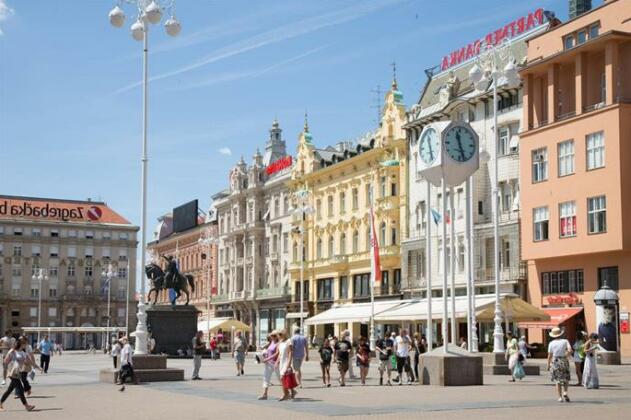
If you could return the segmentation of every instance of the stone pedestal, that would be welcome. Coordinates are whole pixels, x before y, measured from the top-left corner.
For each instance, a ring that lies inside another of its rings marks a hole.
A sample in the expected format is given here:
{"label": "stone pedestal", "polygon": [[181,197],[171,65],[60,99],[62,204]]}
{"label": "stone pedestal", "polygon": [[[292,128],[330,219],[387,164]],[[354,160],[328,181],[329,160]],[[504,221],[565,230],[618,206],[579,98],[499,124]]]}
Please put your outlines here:
{"label": "stone pedestal", "polygon": [[[134,371],[137,382],[181,381],[184,381],[184,369],[167,368],[167,357],[160,355],[133,355],[133,361]],[[115,383],[117,377],[116,373],[112,368],[99,370],[99,380],[102,382]]]}
{"label": "stone pedestal", "polygon": [[166,305],[156,305],[147,307],[146,311],[147,315],[147,324],[148,328],[156,342],[155,351],[157,354],[164,353],[171,355],[176,355],[178,349],[185,350],[192,347],[191,342],[197,331],[198,310],[193,305],[178,305],[174,306]]}
{"label": "stone pedestal", "polygon": [[[505,353],[477,353],[483,356],[484,364],[483,373],[489,375],[512,375],[505,357]],[[536,376],[540,375],[540,366],[536,365],[531,365],[526,362],[523,366],[525,374],[528,376]]]}
{"label": "stone pedestal", "polygon": [[602,352],[597,352],[598,364],[607,365],[621,365],[621,357],[620,352],[606,351],[600,351]]}
{"label": "stone pedestal", "polygon": [[454,386],[483,385],[483,358],[478,354],[471,353],[454,345],[448,347],[448,353],[444,353],[444,347],[439,347],[428,353],[421,355],[419,368],[420,380],[423,385]]}

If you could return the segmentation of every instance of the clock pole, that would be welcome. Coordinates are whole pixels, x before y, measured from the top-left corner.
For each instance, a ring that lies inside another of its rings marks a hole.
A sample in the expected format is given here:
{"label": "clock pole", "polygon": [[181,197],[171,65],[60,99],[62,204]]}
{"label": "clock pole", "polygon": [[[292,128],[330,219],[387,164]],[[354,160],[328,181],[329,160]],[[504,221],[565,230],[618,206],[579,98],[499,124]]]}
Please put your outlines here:
{"label": "clock pole", "polygon": [[426,178],[427,190],[427,195],[426,202],[427,200],[426,219],[426,286],[427,308],[427,328],[426,332],[428,351],[431,351],[433,347],[433,327],[432,304],[432,286],[431,282],[432,276],[432,240],[431,233],[432,229],[431,210],[431,182]]}
{"label": "clock pole", "polygon": [[455,270],[456,266],[455,262],[457,256],[456,251],[456,247],[454,207],[454,188],[450,186],[449,193],[449,204],[450,208],[449,212],[450,220],[450,277],[451,285],[450,283],[451,305],[451,343],[456,345],[457,341],[457,327],[456,312],[455,289]]}
{"label": "clock pole", "polygon": [[443,268],[443,286],[442,290],[443,294],[443,310],[442,331],[443,347],[444,353],[448,353],[449,336],[448,335],[448,300],[447,296],[448,284],[447,266],[448,262],[447,257],[447,233],[445,211],[447,207],[447,201],[446,192],[447,192],[445,176],[443,171],[441,186],[442,186],[442,204],[441,209],[443,214],[441,215],[442,225],[442,250]]}

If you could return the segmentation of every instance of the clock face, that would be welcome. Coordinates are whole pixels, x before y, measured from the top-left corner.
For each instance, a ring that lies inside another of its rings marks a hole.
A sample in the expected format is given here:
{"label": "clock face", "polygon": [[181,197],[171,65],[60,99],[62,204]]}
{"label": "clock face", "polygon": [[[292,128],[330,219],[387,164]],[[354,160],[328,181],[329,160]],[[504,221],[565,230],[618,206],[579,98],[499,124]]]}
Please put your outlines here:
{"label": "clock face", "polygon": [[429,127],[422,135],[420,143],[420,156],[423,162],[429,165],[435,161],[439,151],[439,140],[438,135],[435,129]]}
{"label": "clock face", "polygon": [[474,156],[477,146],[477,142],[472,132],[467,128],[460,126],[456,126],[449,129],[444,138],[444,145],[445,151],[454,161],[462,163],[466,162]]}

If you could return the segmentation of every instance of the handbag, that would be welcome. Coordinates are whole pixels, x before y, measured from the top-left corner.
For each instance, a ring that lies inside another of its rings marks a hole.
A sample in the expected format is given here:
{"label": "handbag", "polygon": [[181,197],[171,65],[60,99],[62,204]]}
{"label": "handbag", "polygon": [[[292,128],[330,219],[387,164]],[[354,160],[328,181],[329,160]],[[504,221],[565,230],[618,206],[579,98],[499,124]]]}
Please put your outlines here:
{"label": "handbag", "polygon": [[18,362],[17,361],[13,361],[8,364],[7,371],[7,376],[11,378],[19,378],[20,376],[20,367]]}
{"label": "handbag", "polygon": [[282,380],[281,378],[283,388],[288,389],[293,389],[297,387],[298,385],[295,375],[292,369],[290,367],[283,375]]}

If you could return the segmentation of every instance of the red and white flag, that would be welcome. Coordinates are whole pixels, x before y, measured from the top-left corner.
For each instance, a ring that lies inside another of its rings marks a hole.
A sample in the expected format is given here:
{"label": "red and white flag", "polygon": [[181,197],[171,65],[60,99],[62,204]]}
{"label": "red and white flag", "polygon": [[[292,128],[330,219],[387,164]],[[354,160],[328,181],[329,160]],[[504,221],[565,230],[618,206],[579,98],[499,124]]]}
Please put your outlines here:
{"label": "red and white flag", "polygon": [[382,281],[382,276],[380,264],[379,247],[375,225],[373,208],[371,206],[370,213],[370,239],[371,261],[371,275],[373,284]]}

